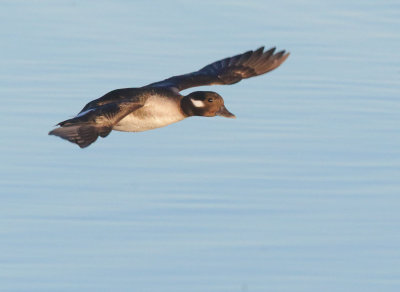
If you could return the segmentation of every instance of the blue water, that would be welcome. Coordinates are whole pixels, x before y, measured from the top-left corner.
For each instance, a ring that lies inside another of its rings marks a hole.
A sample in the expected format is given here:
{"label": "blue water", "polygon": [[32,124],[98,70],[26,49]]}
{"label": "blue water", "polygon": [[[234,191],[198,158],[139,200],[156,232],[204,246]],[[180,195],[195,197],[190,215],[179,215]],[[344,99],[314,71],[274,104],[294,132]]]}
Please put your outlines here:
{"label": "blue water", "polygon": [[[0,206],[0,291],[289,291],[399,291],[400,287],[400,14],[399,1],[213,1],[10,1],[0,2],[0,122],[1,127]],[[230,86],[203,87],[219,92],[224,98],[228,109],[238,116],[236,120],[220,118],[192,118],[165,128],[141,133],[114,133],[83,150],[63,140],[47,135],[56,123],[73,116],[88,102],[115,88],[140,86],[178,74],[194,71],[216,60],[262,46],[290,50],[291,56],[281,67],[271,73]]]}

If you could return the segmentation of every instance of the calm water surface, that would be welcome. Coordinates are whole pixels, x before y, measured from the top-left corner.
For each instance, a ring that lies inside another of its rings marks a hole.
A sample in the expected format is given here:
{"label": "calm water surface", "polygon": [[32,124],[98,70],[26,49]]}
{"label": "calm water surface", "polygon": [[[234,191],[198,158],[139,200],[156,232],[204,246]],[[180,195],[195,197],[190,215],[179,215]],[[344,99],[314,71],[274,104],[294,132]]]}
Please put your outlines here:
{"label": "calm water surface", "polygon": [[[1,121],[0,212],[0,291],[325,291],[399,291],[400,287],[400,54],[400,3],[396,1],[214,1],[122,1],[1,1],[0,6],[0,117]],[[190,72],[218,59],[256,48],[262,45],[288,49],[292,54],[285,64],[272,73],[231,86],[211,87],[224,97],[228,108],[238,116],[237,120],[194,118],[162,129],[136,134],[115,132],[84,150],[47,134],[53,125],[76,114],[85,103],[115,88],[139,86],[177,74]]]}

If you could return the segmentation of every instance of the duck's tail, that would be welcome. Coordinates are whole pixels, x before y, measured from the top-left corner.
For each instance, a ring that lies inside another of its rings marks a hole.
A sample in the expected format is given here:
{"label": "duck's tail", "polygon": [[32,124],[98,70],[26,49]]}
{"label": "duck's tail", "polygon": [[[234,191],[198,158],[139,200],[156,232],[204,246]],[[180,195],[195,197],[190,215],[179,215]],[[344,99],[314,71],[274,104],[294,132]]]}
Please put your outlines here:
{"label": "duck's tail", "polygon": [[103,126],[96,126],[95,124],[81,123],[71,124],[69,123],[63,127],[63,123],[60,123],[61,127],[55,129],[49,132],[49,135],[54,135],[62,138],[78,145],[79,147],[84,148],[88,146],[97,140],[98,136],[105,137],[111,132],[112,128]]}

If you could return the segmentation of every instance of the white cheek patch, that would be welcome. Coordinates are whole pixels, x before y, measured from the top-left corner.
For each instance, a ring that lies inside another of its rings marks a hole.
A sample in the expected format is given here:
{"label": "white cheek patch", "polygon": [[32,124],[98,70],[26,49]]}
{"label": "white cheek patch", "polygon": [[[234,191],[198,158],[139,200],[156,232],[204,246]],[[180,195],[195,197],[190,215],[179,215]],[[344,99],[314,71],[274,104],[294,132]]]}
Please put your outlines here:
{"label": "white cheek patch", "polygon": [[191,101],[195,107],[205,107],[205,103],[203,101],[199,100],[197,100],[191,99]]}

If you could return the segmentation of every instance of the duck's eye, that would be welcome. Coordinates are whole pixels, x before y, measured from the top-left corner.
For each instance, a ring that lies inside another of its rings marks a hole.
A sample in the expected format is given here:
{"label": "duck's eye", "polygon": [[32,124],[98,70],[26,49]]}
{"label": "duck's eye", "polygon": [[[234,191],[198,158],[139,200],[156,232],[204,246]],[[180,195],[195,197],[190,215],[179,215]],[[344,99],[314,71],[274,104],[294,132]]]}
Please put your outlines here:
{"label": "duck's eye", "polygon": [[209,97],[208,102],[213,102],[214,101],[211,97],[210,99]]}

